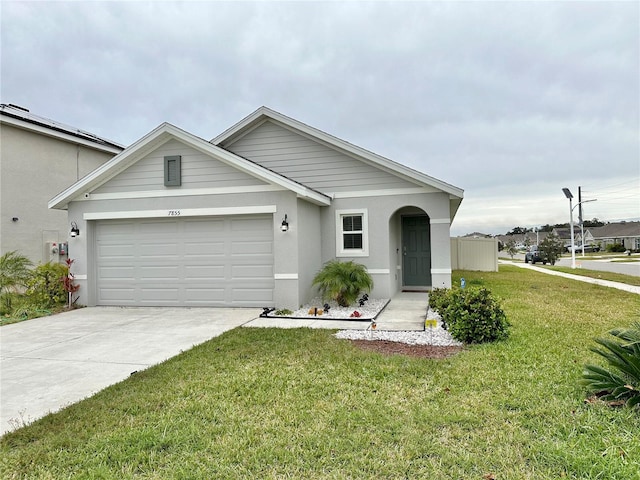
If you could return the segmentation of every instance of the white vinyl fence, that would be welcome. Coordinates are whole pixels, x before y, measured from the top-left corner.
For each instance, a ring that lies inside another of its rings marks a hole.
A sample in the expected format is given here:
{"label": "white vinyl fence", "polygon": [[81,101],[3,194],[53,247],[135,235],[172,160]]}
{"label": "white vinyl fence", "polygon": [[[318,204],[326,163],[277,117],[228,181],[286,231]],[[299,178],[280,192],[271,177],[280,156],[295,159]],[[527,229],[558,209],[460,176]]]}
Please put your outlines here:
{"label": "white vinyl fence", "polygon": [[451,237],[451,265],[453,270],[492,271],[498,271],[498,240],[494,238]]}

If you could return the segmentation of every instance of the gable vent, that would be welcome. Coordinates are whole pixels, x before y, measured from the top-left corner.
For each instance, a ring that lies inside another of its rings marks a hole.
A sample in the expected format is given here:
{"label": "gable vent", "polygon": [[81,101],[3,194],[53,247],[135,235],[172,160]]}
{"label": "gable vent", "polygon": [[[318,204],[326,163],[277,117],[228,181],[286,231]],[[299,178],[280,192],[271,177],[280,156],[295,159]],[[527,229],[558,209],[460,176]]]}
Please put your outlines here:
{"label": "gable vent", "polygon": [[181,156],[177,155],[178,156],[164,156],[164,167],[165,175],[164,186],[181,186]]}

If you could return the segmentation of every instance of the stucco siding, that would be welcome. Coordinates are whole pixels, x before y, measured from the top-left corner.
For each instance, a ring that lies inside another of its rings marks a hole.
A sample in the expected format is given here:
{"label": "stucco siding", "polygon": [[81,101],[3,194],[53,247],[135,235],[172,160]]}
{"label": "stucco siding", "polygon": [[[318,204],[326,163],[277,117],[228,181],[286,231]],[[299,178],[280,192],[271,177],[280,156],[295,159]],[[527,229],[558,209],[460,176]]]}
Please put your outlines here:
{"label": "stucco siding", "polygon": [[320,207],[314,205],[302,200],[298,200],[297,218],[298,222],[297,229],[298,231],[299,243],[303,247],[299,249],[298,270],[298,274],[300,289],[300,304],[304,303],[318,294],[317,289],[312,286],[313,279],[322,266],[321,257],[321,248]]}
{"label": "stucco siding", "polygon": [[[93,192],[99,194],[183,188],[208,188],[265,185],[265,182],[234,168],[176,140],[171,140],[98,188]],[[164,187],[164,156],[181,155],[181,187]]]}
{"label": "stucco siding", "polygon": [[[16,250],[27,256],[35,263],[49,260],[44,250],[45,242],[66,242],[69,234],[69,225],[66,212],[48,209],[48,201],[53,197],[96,168],[112,158],[114,154],[99,151],[83,146],[8,125],[3,123],[0,127],[0,209],[1,213],[0,238],[0,254],[9,251]],[[13,216],[19,220],[13,221]]]}
{"label": "stucco siding", "polygon": [[367,190],[409,188],[416,187],[416,184],[340,152],[335,149],[294,132],[271,121],[266,121],[230,145],[224,147],[233,152],[274,171],[324,193]]}
{"label": "stucco siding", "polygon": [[369,254],[365,256],[351,257],[339,257],[343,261],[353,261],[364,265],[370,270],[377,272],[374,276],[375,285],[372,294],[379,298],[389,298],[401,287],[402,277],[402,259],[398,250],[401,244],[400,215],[426,213],[430,219],[431,279],[433,287],[451,287],[451,266],[449,232],[449,196],[443,192],[431,194],[411,194],[390,196],[335,199],[330,207],[321,210],[322,239],[322,263],[336,258],[337,251],[336,240],[336,210],[349,209],[367,209],[368,215]]}

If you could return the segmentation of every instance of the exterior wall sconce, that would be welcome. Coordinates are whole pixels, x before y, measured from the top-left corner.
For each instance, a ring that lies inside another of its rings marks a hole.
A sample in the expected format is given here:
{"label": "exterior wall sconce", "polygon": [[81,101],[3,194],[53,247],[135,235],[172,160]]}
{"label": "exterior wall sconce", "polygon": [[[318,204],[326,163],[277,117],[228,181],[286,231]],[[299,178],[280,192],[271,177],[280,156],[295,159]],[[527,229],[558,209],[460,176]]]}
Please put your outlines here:
{"label": "exterior wall sconce", "polygon": [[12,217],[12,221],[15,222],[19,221],[19,218],[17,217]]}
{"label": "exterior wall sconce", "polygon": [[281,231],[285,232],[288,231],[289,227],[289,224],[287,220],[287,214],[285,214],[285,216],[282,222],[281,227]]}
{"label": "exterior wall sconce", "polygon": [[71,221],[71,226],[70,237],[76,237],[80,235],[80,231],[76,223],[76,222]]}

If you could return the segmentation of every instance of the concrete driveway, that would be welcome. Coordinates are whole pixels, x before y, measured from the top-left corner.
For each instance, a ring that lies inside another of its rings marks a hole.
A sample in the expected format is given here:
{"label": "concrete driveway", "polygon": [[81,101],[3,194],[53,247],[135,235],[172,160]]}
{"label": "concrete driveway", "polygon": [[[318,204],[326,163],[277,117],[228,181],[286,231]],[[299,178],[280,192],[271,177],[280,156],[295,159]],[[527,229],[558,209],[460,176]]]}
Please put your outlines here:
{"label": "concrete driveway", "polygon": [[89,396],[104,388],[127,378],[133,372],[154,365],[236,327],[246,324],[259,315],[261,309],[197,308],[145,308],[92,307],[0,327],[0,435]]}

